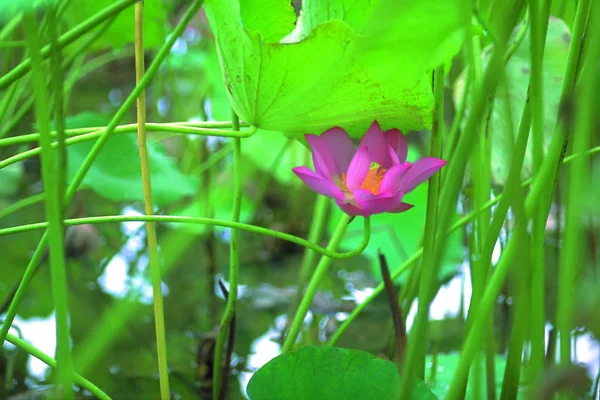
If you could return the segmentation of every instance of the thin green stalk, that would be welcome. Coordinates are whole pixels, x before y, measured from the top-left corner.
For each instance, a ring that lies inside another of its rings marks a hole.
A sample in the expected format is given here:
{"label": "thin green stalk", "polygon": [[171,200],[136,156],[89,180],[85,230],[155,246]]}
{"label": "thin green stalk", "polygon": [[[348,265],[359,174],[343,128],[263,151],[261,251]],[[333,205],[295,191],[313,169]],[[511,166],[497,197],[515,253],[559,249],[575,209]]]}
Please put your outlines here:
{"label": "thin green stalk", "polygon": [[[57,368],[57,361],[51,357],[37,349],[37,348],[25,341],[11,334],[8,334],[6,340],[21,349],[43,362],[51,368]],[[82,388],[88,391],[101,400],[112,400],[109,396],[91,382],[78,374],[74,373],[73,378],[74,382]]]}
{"label": "thin green stalk", "polygon": [[[530,318],[529,311],[530,312],[528,286],[530,285],[531,275],[528,267],[529,239],[525,231],[521,235],[525,240],[521,245],[521,251],[524,255],[516,261],[517,265],[512,269],[517,271],[517,294],[512,296],[516,309],[513,320],[505,369],[500,399],[505,400],[516,399],[517,397],[520,379],[523,355],[523,346]],[[518,228],[524,230],[526,225],[519,223]],[[521,200],[520,198],[522,208],[522,197]]]}
{"label": "thin green stalk", "polygon": [[[320,240],[327,218],[327,212],[329,204],[330,203],[328,198],[324,196],[317,196],[317,197],[310,228],[308,236],[308,240],[311,242],[316,243]],[[309,249],[305,249],[301,265],[299,277],[299,288],[304,288],[313,272],[313,267],[315,264],[317,253]]]}
{"label": "thin green stalk", "polygon": [[13,85],[6,91],[0,102],[0,121],[1,123],[4,119],[5,115],[7,115],[7,111],[11,108],[15,94],[19,85],[17,83]]}
{"label": "thin green stalk", "polygon": [[[222,318],[220,328],[215,347],[214,360],[213,391],[213,400],[219,400],[222,384],[222,380],[228,378],[223,376],[223,371],[229,364],[231,360],[225,359],[226,366],[223,365],[223,355],[229,330],[234,328],[231,323],[236,311],[239,275],[239,231],[232,228],[230,242],[229,294],[227,301],[225,311]],[[241,163],[241,138],[233,138],[233,177],[234,193],[232,213],[232,222],[238,222],[240,218],[242,196]],[[239,120],[237,114],[232,111],[233,130],[239,131]]]}
{"label": "thin green stalk", "polygon": [[0,138],[5,136],[12,131],[23,118],[30,110],[34,103],[34,96],[32,93],[23,103],[18,106],[18,110],[16,112],[12,112],[17,106],[17,101],[13,101],[13,103],[9,106],[11,107],[7,113],[7,115],[12,115],[12,118],[10,120],[3,124],[2,128],[0,131]]}
{"label": "thin green stalk", "polygon": [[[123,48],[125,49],[114,50],[98,56],[92,59],[71,72],[68,77],[65,83],[65,91],[70,92],[77,82],[81,79],[97,69],[105,66],[110,63],[133,55],[132,49],[128,48]],[[84,59],[83,54],[80,59]]]}
{"label": "thin green stalk", "polygon": [[20,26],[22,19],[23,15],[24,14],[20,13],[15,16],[7,23],[4,25],[0,31],[0,41],[3,41],[10,35],[14,32],[16,28]]}
{"label": "thin green stalk", "polygon": [[[578,159],[571,164],[568,169],[568,186],[566,206],[565,230],[563,238],[564,244],[560,256],[560,261],[557,315],[557,324],[559,335],[560,362],[563,366],[571,363],[571,332],[574,327],[575,300],[574,289],[579,267],[583,258],[583,202],[586,185],[589,185],[589,175],[588,164],[582,159]],[[600,20],[600,4],[597,0],[593,5],[586,35],[590,42],[589,51],[586,59],[578,92],[575,110],[575,124],[573,146],[575,153],[583,152],[589,147],[592,130],[596,131],[596,112],[598,99],[597,92],[599,88],[600,80],[596,65],[597,61],[600,56],[600,34],[597,24]],[[583,0],[578,6],[576,20],[579,20],[579,9]]]}
{"label": "thin green stalk", "polygon": [[[156,230],[153,222],[147,221],[146,226],[147,240],[149,255],[150,274],[152,283],[154,315],[161,400],[170,400],[169,378],[167,356],[167,351],[163,301],[161,272]],[[137,134],[141,168],[145,215],[153,215],[153,207],[150,168],[147,146],[146,127],[146,113],[145,92],[142,88],[137,99],[137,122],[138,130]],[[143,35],[144,25],[144,2],[136,2],[134,7],[135,17],[135,62],[136,84],[138,86],[145,73],[144,59],[144,39]]]}
{"label": "thin green stalk", "polygon": [[[306,285],[313,274],[317,253],[307,248],[305,248],[298,278],[297,290],[294,299],[290,305],[287,314],[287,322],[290,323],[293,318],[294,312],[298,307],[302,299]],[[327,212],[329,204],[329,199],[325,196],[318,196],[314,208],[308,238],[310,242],[316,243],[320,240],[327,218]]]}
{"label": "thin green stalk", "polygon": [[460,102],[457,110],[454,116],[444,147],[444,154],[443,158],[446,160],[451,160],[455,150],[455,146],[458,140],[461,125],[469,98],[469,94],[473,87],[472,83],[473,79],[471,74],[467,73]]}
{"label": "thin green stalk", "polygon": [[[300,332],[305,317],[309,310],[315,295],[322,280],[327,272],[328,268],[331,264],[332,258],[323,256],[320,260],[306,290],[301,302],[298,308],[283,346],[281,352],[286,353],[292,349]],[[343,236],[347,229],[350,218],[348,215],[344,214],[340,219],[331,239],[327,247],[327,251],[335,251],[341,241]],[[365,231],[369,225],[369,218],[365,218]]]}
{"label": "thin green stalk", "polygon": [[[429,313],[429,305],[432,299],[434,286],[438,272],[433,263],[434,248],[437,226],[438,201],[440,180],[441,174],[434,174],[429,180],[427,202],[427,211],[424,232],[424,252],[419,282],[418,302],[419,308],[417,319],[425,319],[415,324],[423,323],[426,330],[419,332],[420,336],[410,334],[411,347],[409,347],[403,370],[414,372],[402,374],[400,398],[407,398],[411,389],[407,381],[412,379],[415,373],[420,379],[424,379],[425,369],[425,361],[427,341],[427,320]],[[431,134],[431,156],[439,158],[442,154],[442,139],[444,124],[443,117],[444,95],[444,73],[443,66],[435,68],[434,81],[434,90],[435,104],[433,124]]]}
{"label": "thin green stalk", "polygon": [[[249,130],[237,135],[231,134],[227,131],[219,129],[201,129],[197,128],[162,124],[155,124],[147,123],[145,126],[153,131],[166,132],[170,132],[178,134],[188,134],[227,137],[247,137],[256,132],[256,127]],[[38,147],[17,154],[0,161],[0,169],[40,154],[42,149]],[[95,139],[101,139],[106,136],[108,129],[95,132],[79,135],[65,140],[65,145],[71,145]],[[113,133],[130,133],[135,132],[137,128],[134,124],[118,131],[114,128]],[[53,148],[58,146],[57,142],[52,143]]]}
{"label": "thin green stalk", "polygon": [[4,208],[0,212],[0,219],[1,219],[12,213],[30,205],[43,201],[45,197],[45,193],[40,193],[21,199],[11,204]]}
{"label": "thin green stalk", "polygon": [[[378,297],[384,290],[383,284],[379,284],[369,296],[351,312],[347,319],[343,321],[331,338],[328,342],[329,345],[335,345],[341,336],[364,309]],[[483,211],[492,207],[500,202],[505,194],[501,194],[488,202],[482,209],[473,211],[456,221],[449,229],[445,235],[448,235],[462,227],[471,221]],[[423,253],[423,248],[420,247],[392,273],[392,279],[396,279],[403,273],[413,266]],[[563,160],[563,163],[571,162],[575,159],[597,153],[600,153],[600,147],[596,147],[588,151],[571,155]],[[531,183],[533,179],[528,179],[522,183],[520,187],[525,187]],[[0,229],[0,236],[3,234]]]}
{"label": "thin green stalk", "polygon": [[[46,192],[45,201],[46,218],[48,222],[48,227],[50,247],[50,265],[53,300],[56,317],[57,357],[57,383],[61,386],[62,396],[67,399],[73,399],[72,382],[73,370],[70,346],[69,318],[67,292],[68,293],[63,239],[64,235],[63,217],[59,184],[56,176],[61,174],[60,165],[55,164],[51,147],[50,126],[50,116],[45,81],[45,75],[36,29],[36,20],[34,12],[24,14],[24,29],[28,42],[31,55],[32,80],[35,96],[36,119],[40,130],[40,144],[42,151],[41,159],[43,184]],[[55,173],[58,166],[58,174]]]}
{"label": "thin green stalk", "polygon": [[[501,26],[498,32],[498,37],[484,76],[480,85],[475,85],[472,107],[463,132],[459,139],[455,154],[445,173],[445,183],[441,196],[441,208],[439,223],[439,231],[443,232],[447,231],[457,202],[458,195],[463,179],[465,165],[471,150],[481,119],[487,105],[488,94],[495,90],[503,64],[504,52],[509,33],[514,25],[522,7],[522,0],[516,4],[510,5],[505,2],[499,2],[499,14],[506,23]],[[400,391],[406,395],[410,394],[416,371],[408,367],[414,365],[413,357],[417,357],[417,353],[411,349],[413,343],[409,343],[409,348],[405,366]],[[415,337],[426,341],[427,325],[427,315],[418,316],[429,311],[426,303],[425,307],[420,307],[414,324],[411,330],[411,337]],[[447,240],[447,236],[441,235],[436,243],[436,248],[432,270],[436,272],[441,264]],[[471,2],[465,2],[465,7],[471,7]],[[466,25],[471,21],[465,21]],[[469,37],[467,36],[467,45]]]}
{"label": "thin green stalk", "polygon": [[[113,133],[115,129],[136,101],[140,93],[149,83],[159,68],[162,62],[169,53],[176,39],[180,36],[184,29],[190,21],[196,14],[202,3],[202,0],[195,0],[177,26],[170,37],[160,50],[144,76],[130,94],[116,113],[106,129],[101,135],[88,154],[83,164],[73,179],[66,193],[64,202],[65,206],[69,204],[79,187],[85,175],[106,142]],[[9,308],[3,324],[0,330],[0,343],[3,343],[19,307],[29,283],[35,273],[45,251],[45,246],[47,245],[48,235],[44,234],[29,263]]]}
{"label": "thin green stalk", "polygon": [[[529,0],[529,5],[531,21],[531,68],[530,83],[531,105],[532,135],[533,170],[537,171],[542,164],[544,152],[544,96],[543,61],[549,15],[550,4],[545,4],[547,0]],[[530,300],[531,312],[530,341],[531,345],[530,368],[529,372],[532,380],[536,380],[544,368],[545,360],[545,304],[544,285],[545,279],[544,240],[546,220],[544,217],[542,207],[533,215],[532,224],[531,255],[531,264],[532,272]]]}
{"label": "thin green stalk", "polygon": [[53,117],[56,129],[57,149],[54,153],[56,156],[58,169],[57,178],[58,191],[61,202],[64,197],[67,183],[67,156],[65,142],[65,132],[63,88],[64,80],[61,65],[61,60],[62,56],[61,51],[57,44],[58,36],[57,28],[58,24],[57,12],[56,8],[50,8],[47,12],[47,17],[49,22],[48,27],[51,48],[50,52],[51,78],[51,87],[53,95],[53,104],[54,108]]}
{"label": "thin green stalk", "polygon": [[[500,291],[508,270],[519,252],[520,243],[525,239],[522,234],[523,230],[517,229],[516,233],[511,237],[505,250],[486,289],[473,324],[473,328],[468,334],[447,398],[451,400],[460,398],[462,386],[479,340],[483,324],[490,312]],[[547,156],[542,164],[539,174],[535,178],[533,186],[525,201],[525,216],[516,224],[524,224],[527,217],[531,216],[536,208],[540,206],[541,200],[544,211],[548,215],[550,205],[549,199],[556,184],[557,174],[557,168],[561,165],[564,152],[565,139],[564,115],[560,115]],[[589,6],[589,0],[581,0],[578,5],[574,34],[571,43],[561,95],[561,103],[571,96],[577,74],[579,54]],[[552,190],[548,192],[547,188],[552,181]]]}
{"label": "thin green stalk", "polygon": [[[169,132],[182,134],[199,135],[207,135],[229,137],[234,134],[240,137],[248,137],[257,130],[253,126],[249,131],[245,131],[240,134],[226,129],[217,129],[231,127],[231,122],[225,121],[223,122],[207,122],[193,123],[183,122],[161,123],[146,123],[146,130],[154,132]],[[82,136],[84,134],[95,134],[92,136],[87,136],[89,140],[99,137],[106,131],[108,127],[89,127],[83,128],[69,129],[65,130],[65,134],[70,137]],[[19,144],[24,144],[37,141],[39,140],[39,133],[33,133],[0,139],[0,147]],[[137,132],[137,124],[118,125],[114,130],[114,133],[132,133]],[[53,138],[57,135],[56,131],[49,132]]]}
{"label": "thin green stalk", "polygon": [[[364,235],[363,240],[356,249],[346,252],[340,252],[329,250],[307,240],[293,235],[274,230],[233,221],[204,218],[177,216],[155,215],[125,216],[118,215],[114,216],[107,216],[64,219],[65,226],[122,222],[134,222],[132,221],[144,222],[148,221],[160,223],[184,223],[217,226],[241,230],[257,234],[271,236],[281,240],[285,240],[303,247],[309,248],[325,257],[336,259],[346,259],[354,257],[362,252],[368,244],[370,236],[370,227],[368,219],[365,220],[364,227]],[[0,229],[0,236],[46,229],[48,225],[47,221],[38,223],[26,224],[13,227]]]}
{"label": "thin green stalk", "polygon": [[[63,48],[71,43],[107,19],[121,12],[137,0],[117,0],[108,7],[83,22],[66,33],[60,36],[57,43],[59,48]],[[0,91],[6,88],[17,79],[25,75],[30,69],[32,65],[32,59],[28,58],[6,74],[0,78]],[[50,46],[46,46],[38,50],[43,61],[50,53]]]}

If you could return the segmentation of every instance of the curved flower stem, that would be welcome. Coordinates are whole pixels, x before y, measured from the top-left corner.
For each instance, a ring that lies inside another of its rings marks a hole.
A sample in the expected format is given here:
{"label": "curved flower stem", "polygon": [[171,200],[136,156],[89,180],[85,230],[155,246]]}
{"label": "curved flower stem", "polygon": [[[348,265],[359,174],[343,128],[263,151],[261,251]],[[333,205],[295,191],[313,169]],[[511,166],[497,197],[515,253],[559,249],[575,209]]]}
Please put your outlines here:
{"label": "curved flower stem", "polygon": [[[331,263],[332,257],[323,256],[318,264],[304,295],[292,322],[287,336],[281,351],[285,353],[291,350],[296,341],[306,315],[308,312],[318,288]],[[348,215],[344,214],[340,219],[327,248],[328,251],[335,251],[347,229],[350,218]],[[369,224],[369,219],[365,217],[365,232]]]}
{"label": "curved flower stem", "polygon": [[[161,399],[168,400],[170,396],[165,326],[161,276],[156,230],[154,222],[146,221],[146,227],[150,269],[152,285],[155,326]],[[153,206],[149,160],[147,147],[145,90],[141,90],[137,99],[137,108],[138,144],[141,166],[141,172],[144,202],[144,211],[146,215],[153,215]],[[138,0],[135,4],[135,64],[136,82],[138,86],[144,74],[144,40],[143,36],[144,22],[144,3]]]}
{"label": "curved flower stem", "polygon": [[[182,126],[176,126],[172,124],[145,124],[147,129],[160,132],[170,132],[180,134],[207,135],[209,136],[234,137],[246,138],[254,134],[258,128],[252,127],[247,131],[237,133],[231,130],[211,129],[205,129]],[[0,161],[0,169],[15,163],[40,154],[41,150],[39,147],[15,155],[4,160]],[[108,130],[108,129],[75,136],[65,140],[65,145],[70,145],[98,138],[102,138]],[[112,133],[132,133],[137,131],[137,125],[131,125],[119,131],[116,128]],[[52,148],[56,147],[58,143],[52,142]]]}
{"label": "curved flower stem", "polygon": [[[57,361],[41,351],[34,346],[24,340],[17,337],[11,334],[7,334],[6,340],[21,349],[43,362],[52,368],[57,368]],[[99,399],[102,400],[112,400],[109,396],[91,382],[80,375],[73,372],[73,379],[76,384],[87,390]]]}
{"label": "curved flower stem", "polygon": [[[171,48],[176,40],[201,6],[203,0],[195,0],[190,6],[170,37],[160,50],[144,76],[130,94],[119,109],[107,127],[100,136],[88,154],[82,165],[72,181],[65,196],[64,203],[65,205],[70,203],[89,169],[106,142],[113,133],[115,129],[136,101],[140,93],[150,82],[152,78],[158,70],[162,62],[169,53]],[[3,324],[0,330],[0,343],[3,343],[27,288],[43,256],[48,240],[47,231],[40,241],[29,263],[9,308]]]}
{"label": "curved flower stem", "polygon": [[[223,354],[225,350],[225,345],[229,332],[233,327],[231,323],[235,313],[238,289],[239,271],[239,250],[238,246],[239,234],[238,229],[232,229],[230,240],[229,293],[227,300],[225,311],[223,315],[215,346],[214,361],[213,392],[213,400],[217,400],[225,397],[220,396],[222,386],[226,387],[220,380],[228,378],[223,376],[223,370],[227,368],[231,360],[225,359],[226,366],[223,365]],[[241,207],[242,187],[240,166],[241,158],[241,138],[233,138],[233,174],[234,192],[232,216],[232,222],[238,222],[240,218]],[[239,130],[239,120],[235,112],[232,112],[233,130]]]}
{"label": "curved flower stem", "polygon": [[50,145],[50,117],[42,57],[39,47],[35,15],[33,11],[24,13],[24,28],[31,55],[32,81],[35,97],[35,111],[37,123],[40,128],[40,144],[42,151],[42,174],[43,184],[46,191],[45,202],[45,212],[48,225],[50,248],[49,256],[50,260],[52,295],[56,316],[57,358],[57,382],[62,388],[62,395],[67,399],[73,399],[72,382],[73,369],[71,356],[68,307],[66,270],[65,266],[63,212],[60,189],[61,163],[55,163],[55,156]]}
{"label": "curved flower stem", "polygon": [[[369,220],[365,218],[364,227],[364,238],[360,245],[354,250],[347,252],[338,252],[327,249],[296,236],[278,231],[252,225],[232,221],[207,218],[201,218],[177,216],[149,215],[134,215],[130,216],[117,215],[113,216],[90,217],[70,219],[64,219],[65,226],[92,224],[124,222],[131,222],[135,221],[144,222],[148,221],[162,223],[185,223],[218,226],[247,231],[253,233],[266,235],[291,242],[310,249],[326,257],[334,259],[346,259],[351,258],[361,253],[365,249],[368,244],[370,236],[370,227]],[[48,222],[41,222],[0,229],[0,236],[17,233],[46,229],[48,226]]]}

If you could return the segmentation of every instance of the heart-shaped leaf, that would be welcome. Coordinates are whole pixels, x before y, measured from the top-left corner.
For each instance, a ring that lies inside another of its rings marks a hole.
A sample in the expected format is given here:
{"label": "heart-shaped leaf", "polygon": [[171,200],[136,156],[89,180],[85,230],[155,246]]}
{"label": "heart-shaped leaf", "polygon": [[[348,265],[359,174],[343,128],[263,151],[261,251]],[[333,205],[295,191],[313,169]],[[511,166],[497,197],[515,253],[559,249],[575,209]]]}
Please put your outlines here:
{"label": "heart-shaped leaf", "polygon": [[[247,393],[251,400],[289,400],[308,399],[331,400],[346,399],[377,400],[397,399],[399,392],[399,375],[396,365],[389,361],[375,357],[363,351],[325,346],[308,346],[279,356],[270,361],[254,374],[247,387]],[[435,400],[436,398],[423,381],[415,381],[411,399],[416,400]]]}
{"label": "heart-shaped leaf", "polygon": [[[361,137],[373,120],[377,119],[384,128],[420,129],[431,125],[433,102],[429,69],[456,52],[462,38],[462,12],[457,0],[442,2],[431,0],[377,1],[358,0],[349,6],[340,1],[305,1],[300,19],[294,31],[280,41],[276,41],[293,19],[293,9],[281,5],[285,0],[253,2],[249,0],[220,1],[208,0],[206,4],[207,14],[216,37],[224,79],[233,107],[243,120],[264,129],[283,131],[296,138],[307,132],[318,133],[335,125],[343,127],[354,137]],[[261,23],[248,17],[247,8],[255,9],[252,15],[260,15],[271,23]],[[391,7],[399,13],[387,13],[384,25],[391,28],[382,33],[380,26],[387,7]]]}
{"label": "heart-shaped leaf", "polygon": [[[110,200],[119,201],[143,200],[143,193],[140,163],[136,137],[130,134],[114,135],[107,141],[86,175],[82,184],[90,187],[98,194]],[[156,205],[164,205],[178,200],[185,196],[194,194],[198,187],[198,178],[184,175],[178,170],[175,161],[160,151],[158,145],[149,143],[148,150],[152,188],[153,200]],[[68,161],[68,179],[72,180],[93,146],[95,141],[86,141],[67,147]],[[92,126],[104,126],[108,124],[108,120],[99,114],[91,113],[82,113],[66,119],[66,128],[78,128]]]}

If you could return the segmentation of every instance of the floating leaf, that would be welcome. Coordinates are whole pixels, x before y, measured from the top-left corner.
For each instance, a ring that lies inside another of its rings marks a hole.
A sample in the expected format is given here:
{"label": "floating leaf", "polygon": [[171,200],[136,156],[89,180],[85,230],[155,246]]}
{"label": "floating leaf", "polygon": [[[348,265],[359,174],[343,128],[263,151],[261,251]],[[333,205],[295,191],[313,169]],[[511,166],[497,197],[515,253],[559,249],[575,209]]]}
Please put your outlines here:
{"label": "floating leaf", "polygon": [[[509,135],[509,117],[507,113],[507,102],[510,102],[510,108],[515,134],[515,141],[518,127],[527,96],[531,68],[530,63],[530,50],[529,29],[527,35],[518,47],[508,63],[505,70],[508,87],[503,83],[499,85],[494,102],[493,112],[489,128],[492,141],[492,176],[495,183],[503,185],[507,176],[510,165],[507,161],[512,153],[512,145]],[[562,84],[566,66],[569,44],[571,36],[568,28],[563,21],[552,17],[549,22],[543,64],[544,86],[544,149],[549,145],[557,118]],[[532,172],[532,144],[531,139],[528,144],[522,171],[522,179],[530,177]],[[455,89],[455,100],[457,104],[462,96],[464,83],[466,75],[466,70],[457,81]],[[486,64],[489,60],[491,48],[487,48],[483,53],[483,63]],[[470,102],[467,102],[467,115]]]}
{"label": "floating leaf", "polygon": [[[251,400],[280,400],[313,399],[326,400],[353,399],[370,400],[397,399],[399,394],[399,377],[396,365],[389,361],[375,357],[363,351],[325,346],[308,346],[279,356],[270,361],[254,374],[247,387],[247,393]],[[417,400],[435,400],[436,398],[423,382],[417,380],[410,399]]]}
{"label": "floating leaf", "polygon": [[[120,134],[112,136],[105,144],[86,175],[82,184],[90,187],[96,192],[107,199],[115,201],[122,201],[143,200],[143,192],[139,154],[135,135]],[[175,161],[160,151],[158,145],[148,143],[148,150],[152,188],[153,200],[156,205],[164,205],[178,200],[185,196],[195,194],[199,185],[197,177],[187,176],[181,173],[177,168]],[[94,145],[94,141],[87,141],[67,147],[68,155],[68,178],[72,180]],[[70,129],[91,126],[104,126],[108,124],[108,120],[98,114],[86,112],[66,119],[66,127]]]}
{"label": "floating leaf", "polygon": [[[459,2],[454,0],[447,4],[431,0],[406,0],[397,5],[393,1],[383,0],[373,5],[360,0],[347,7],[340,1],[306,1],[296,29],[278,43],[270,42],[280,36],[292,17],[291,7],[282,7],[283,0],[256,1],[229,1],[206,1],[207,13],[216,37],[224,79],[233,107],[243,120],[264,129],[283,131],[298,139],[306,132],[318,133],[335,125],[343,126],[353,137],[360,137],[375,118],[386,128],[393,126],[403,129],[420,129],[431,125],[433,103],[430,75],[426,71],[458,50],[461,36],[452,34],[460,31],[463,24]],[[384,36],[376,26],[382,25],[379,18],[388,6],[398,9],[397,20],[387,16],[385,26],[391,27]],[[260,15],[268,21],[284,21],[280,23],[258,24],[243,11],[251,5],[255,10],[253,15]],[[452,36],[455,40],[443,41]],[[390,48],[392,42],[399,45]]]}

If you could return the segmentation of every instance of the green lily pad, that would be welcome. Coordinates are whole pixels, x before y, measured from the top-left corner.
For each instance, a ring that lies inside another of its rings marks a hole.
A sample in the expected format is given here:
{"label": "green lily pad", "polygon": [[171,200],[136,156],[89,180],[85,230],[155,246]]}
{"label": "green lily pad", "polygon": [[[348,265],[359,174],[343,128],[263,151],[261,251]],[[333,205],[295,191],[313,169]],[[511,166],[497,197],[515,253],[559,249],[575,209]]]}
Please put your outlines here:
{"label": "green lily pad", "polygon": [[[492,176],[495,184],[504,185],[510,164],[505,161],[510,159],[512,146],[508,130],[509,116],[506,111],[508,102],[510,102],[512,121],[515,131],[515,141],[518,127],[522,112],[527,96],[527,92],[531,70],[530,59],[530,42],[528,29],[526,36],[515,52],[506,66],[505,70],[508,88],[504,82],[499,85],[495,98],[489,133],[492,139]],[[551,18],[549,22],[543,63],[544,85],[544,149],[548,148],[557,119],[561,90],[567,59],[569,44],[571,36],[569,29],[564,22],[556,18]],[[522,180],[530,177],[532,173],[532,144],[531,139],[528,144],[522,171]],[[455,88],[455,100],[457,104],[462,96],[466,70],[457,81]],[[482,58],[484,65],[488,62],[490,54],[490,47],[483,51]],[[467,115],[470,102],[467,102]]]}
{"label": "green lily pad", "polygon": [[[399,376],[396,365],[389,361],[375,357],[363,351],[325,346],[308,346],[276,357],[257,371],[248,384],[247,393],[251,400],[307,400],[311,399],[328,400],[348,399],[377,400],[397,399],[399,392]],[[435,400],[436,398],[423,382],[417,380],[410,398],[416,400]]]}
{"label": "green lily pad", "polygon": [[[224,81],[233,107],[243,120],[264,129],[282,131],[296,138],[307,132],[318,133],[334,125],[342,126],[354,137],[361,137],[375,118],[386,128],[420,129],[431,125],[433,102],[429,69],[458,51],[462,37],[463,17],[457,0],[444,5],[432,0],[381,1],[377,2],[358,1],[348,7],[341,1],[305,1],[300,19],[295,30],[279,41],[275,42],[293,19],[293,9],[282,6],[283,0],[256,1],[206,1],[205,6],[217,42]],[[243,11],[250,6],[268,21],[278,22],[259,24]],[[379,27],[387,6],[402,12],[386,14],[384,25],[392,28],[383,33]]]}
{"label": "green lily pad", "polygon": [[[143,201],[143,192],[137,140],[134,134],[121,134],[112,136],[106,143],[83,180],[82,184],[91,188],[100,195],[110,200],[117,201]],[[160,145],[148,143],[148,151],[151,177],[153,200],[155,205],[164,205],[196,193],[198,186],[198,177],[184,175],[178,170],[175,160],[164,154],[160,149]],[[68,167],[68,177],[71,182],[92,148],[96,141],[86,141],[67,147]],[[106,126],[109,121],[100,114],[86,112],[67,118],[65,124],[68,129],[92,126]]]}

